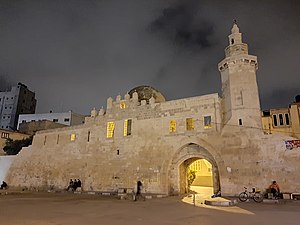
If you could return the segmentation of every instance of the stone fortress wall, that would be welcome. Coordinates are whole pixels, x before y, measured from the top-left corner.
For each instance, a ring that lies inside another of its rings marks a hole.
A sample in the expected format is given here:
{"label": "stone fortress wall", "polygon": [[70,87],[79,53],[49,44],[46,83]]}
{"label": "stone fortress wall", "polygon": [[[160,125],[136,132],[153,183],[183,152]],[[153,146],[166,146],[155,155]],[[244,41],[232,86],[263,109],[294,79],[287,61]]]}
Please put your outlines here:
{"label": "stone fortress wall", "polygon": [[[231,39],[237,37],[237,45],[241,40],[241,36],[235,23],[230,36],[230,42],[233,46],[232,51],[242,51],[234,54],[235,63],[227,64],[225,70],[220,70],[222,78],[222,98],[215,94],[167,101],[154,89],[147,87],[147,92],[139,91],[132,91],[123,98],[117,96],[115,100],[108,98],[106,109],[92,110],[90,117],[86,117],[85,124],[81,125],[39,132],[34,136],[33,143],[30,147],[23,149],[15,159],[7,176],[8,183],[12,186],[45,189],[50,187],[65,188],[70,178],[81,178],[84,190],[105,191],[111,191],[121,188],[132,188],[138,180],[142,180],[146,191],[150,193],[175,194],[186,192],[186,174],[187,166],[197,159],[205,158],[212,164],[214,192],[221,190],[223,195],[235,195],[243,190],[244,186],[250,187],[267,188],[273,179],[278,181],[283,191],[290,192],[300,192],[299,166],[300,150],[287,150],[284,141],[293,139],[292,137],[269,134],[263,134],[260,119],[259,100],[256,81],[256,75],[257,61],[249,68],[249,61],[237,59],[237,55],[246,60],[249,53],[242,49],[236,48],[235,43]],[[231,52],[229,52],[225,61],[230,63]]]}

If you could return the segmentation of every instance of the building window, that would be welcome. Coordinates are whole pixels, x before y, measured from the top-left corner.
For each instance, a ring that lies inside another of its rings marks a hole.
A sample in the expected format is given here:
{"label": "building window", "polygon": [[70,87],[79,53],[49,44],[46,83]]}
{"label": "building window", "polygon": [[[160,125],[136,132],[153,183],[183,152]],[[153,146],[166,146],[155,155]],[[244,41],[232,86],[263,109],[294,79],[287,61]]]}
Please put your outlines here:
{"label": "building window", "polygon": [[169,123],[169,132],[172,133],[176,132],[176,120],[170,120]]}
{"label": "building window", "polygon": [[3,132],[1,134],[1,138],[8,139],[9,139],[9,133]]}
{"label": "building window", "polygon": [[22,123],[26,123],[26,120],[22,120]]}
{"label": "building window", "polygon": [[242,123],[242,119],[239,119],[239,124],[241,127]]}
{"label": "building window", "polygon": [[64,122],[69,122],[70,120],[70,118],[64,118]]}
{"label": "building window", "polygon": [[290,125],[289,114],[287,112],[285,115],[285,119],[286,125]]}
{"label": "building window", "polygon": [[114,130],[115,126],[114,122],[107,122],[107,138],[112,138],[114,134]]}
{"label": "building window", "polygon": [[87,143],[88,142],[90,141],[90,131],[88,131]]}
{"label": "building window", "polygon": [[204,116],[204,128],[207,129],[212,127],[211,122],[211,116]]}
{"label": "building window", "polygon": [[125,102],[121,102],[120,105],[120,109],[125,109],[126,107],[126,103]]}
{"label": "building window", "polygon": [[283,114],[279,114],[279,124],[280,126],[284,125]]}
{"label": "building window", "polygon": [[193,130],[194,130],[194,119],[192,118],[186,118],[186,130],[190,131]]}
{"label": "building window", "polygon": [[58,122],[58,119],[53,119],[53,122]]}
{"label": "building window", "polygon": [[75,141],[76,137],[76,136],[73,132],[71,135],[71,139],[70,137],[71,141]]}
{"label": "building window", "polygon": [[277,119],[277,115],[275,114],[273,114],[273,124],[275,127],[278,126]]}
{"label": "building window", "polygon": [[130,119],[126,120],[124,120],[124,136],[128,136],[131,135],[132,120]]}

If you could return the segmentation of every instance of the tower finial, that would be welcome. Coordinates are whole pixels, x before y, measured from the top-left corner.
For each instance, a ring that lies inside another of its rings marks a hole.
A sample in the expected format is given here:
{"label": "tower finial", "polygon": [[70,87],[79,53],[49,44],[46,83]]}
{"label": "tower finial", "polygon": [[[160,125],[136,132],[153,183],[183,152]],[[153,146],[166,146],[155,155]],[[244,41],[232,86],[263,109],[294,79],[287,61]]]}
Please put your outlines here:
{"label": "tower finial", "polygon": [[237,25],[237,21],[235,18],[233,21],[233,26],[231,30],[232,34],[235,33],[239,33],[239,27]]}

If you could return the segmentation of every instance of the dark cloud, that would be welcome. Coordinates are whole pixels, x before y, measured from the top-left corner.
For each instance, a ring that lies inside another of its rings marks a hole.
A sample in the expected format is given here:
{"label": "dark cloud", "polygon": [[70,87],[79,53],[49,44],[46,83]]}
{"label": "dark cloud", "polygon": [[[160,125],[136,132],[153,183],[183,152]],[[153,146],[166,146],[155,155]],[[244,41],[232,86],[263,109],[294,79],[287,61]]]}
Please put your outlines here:
{"label": "dark cloud", "polygon": [[[298,87],[296,88],[291,88],[293,89],[287,88],[279,88],[275,90],[274,90],[268,95],[264,96],[265,104],[263,109],[276,108],[283,108],[288,107],[289,104],[293,102],[295,102],[295,97],[298,95],[300,95],[300,88]],[[282,104],[282,103],[286,103],[287,104]]]}
{"label": "dark cloud", "polygon": [[299,1],[290,0],[286,1],[245,1],[231,0],[227,1],[215,0],[141,0],[137,1],[131,0],[74,0],[70,1],[52,0],[0,0],[0,74],[5,75],[6,81],[0,80],[0,87],[6,82],[22,82],[35,92],[38,100],[37,112],[42,113],[51,110],[55,112],[71,110],[80,113],[88,114],[91,108],[105,106],[107,97],[122,95],[136,86],[150,85],[162,92],[168,100],[220,92],[221,88],[220,75],[216,66],[224,57],[224,50],[227,44],[233,18],[237,19],[245,43],[249,44],[250,53],[258,56],[259,68],[257,76],[261,99],[262,108],[282,106],[287,106],[300,86],[299,72],[300,44],[300,31]]}
{"label": "dark cloud", "polygon": [[11,88],[13,84],[13,82],[12,82],[9,80],[8,80],[6,75],[0,75],[0,91],[9,91]]}
{"label": "dark cloud", "polygon": [[151,32],[161,34],[165,38],[170,41],[175,45],[178,45],[196,50],[200,50],[197,48],[208,48],[213,45],[213,41],[211,38],[214,33],[214,24],[205,18],[202,18],[200,13],[201,13],[200,1],[194,0],[190,0],[186,1],[180,2],[175,5],[172,5],[163,9],[161,15],[157,18],[150,24],[149,29]]}

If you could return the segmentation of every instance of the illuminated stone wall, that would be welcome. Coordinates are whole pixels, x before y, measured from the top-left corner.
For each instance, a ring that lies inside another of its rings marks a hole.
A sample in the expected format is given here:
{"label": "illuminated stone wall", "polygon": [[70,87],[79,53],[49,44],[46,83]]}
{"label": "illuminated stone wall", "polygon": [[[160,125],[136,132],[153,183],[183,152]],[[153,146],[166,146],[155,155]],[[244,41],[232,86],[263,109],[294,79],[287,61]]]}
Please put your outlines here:
{"label": "illuminated stone wall", "polygon": [[[274,179],[279,181],[284,191],[295,191],[300,185],[296,185],[299,168],[299,150],[286,150],[284,141],[287,137],[272,135],[266,135],[260,130],[239,126],[231,126],[230,132],[222,129],[221,111],[220,109],[221,101],[217,94],[203,96],[158,103],[142,105],[131,99],[126,101],[113,101],[113,106],[103,114],[98,112],[92,116],[86,118],[86,123],[82,125],[38,132],[34,138],[32,146],[21,151],[13,163],[7,180],[12,186],[46,189],[52,186],[59,189],[66,187],[70,178],[81,178],[84,190],[111,191],[124,187],[133,187],[136,181],[142,179],[147,192],[168,194],[180,192],[179,165],[189,158],[202,157],[210,161],[209,157],[197,150],[182,151],[183,147],[192,143],[197,145],[209,152],[216,163],[219,176],[220,188],[224,194],[237,194],[244,186],[264,188]],[[124,136],[124,120],[132,119],[131,135]],[[114,122],[114,129],[112,138],[107,138],[107,126],[109,122]],[[186,118],[194,118],[194,130],[186,130]],[[211,128],[205,128],[203,117],[211,115]],[[171,119],[176,121],[176,131],[171,133],[169,127]],[[120,102],[125,103],[126,108],[120,108]]]}

